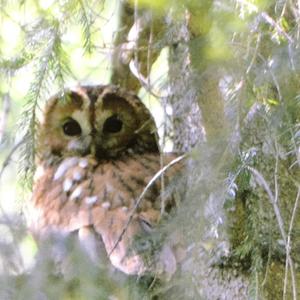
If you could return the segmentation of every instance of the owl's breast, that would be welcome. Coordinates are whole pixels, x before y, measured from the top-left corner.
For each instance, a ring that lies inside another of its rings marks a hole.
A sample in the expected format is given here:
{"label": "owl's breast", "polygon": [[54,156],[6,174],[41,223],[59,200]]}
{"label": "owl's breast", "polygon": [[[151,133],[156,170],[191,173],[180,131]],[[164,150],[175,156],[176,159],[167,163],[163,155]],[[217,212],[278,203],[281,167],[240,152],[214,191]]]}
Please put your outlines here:
{"label": "owl's breast", "polygon": [[[151,179],[162,168],[160,154],[144,154],[142,155],[131,155],[117,159],[99,162],[90,157],[72,157],[64,159],[59,165],[47,167],[41,173],[40,169],[34,184],[32,203],[33,207],[32,222],[31,222],[33,229],[38,228],[38,230],[56,229],[72,231],[82,227],[94,224],[95,215],[93,211],[101,212],[100,216],[104,216],[110,212],[120,208],[124,211],[132,211],[138,199]],[[148,187],[135,212],[142,215],[146,211],[160,211],[162,190],[160,178]],[[173,168],[163,179],[166,184],[178,170]],[[163,157],[163,161],[165,165],[176,156],[171,154]]]}

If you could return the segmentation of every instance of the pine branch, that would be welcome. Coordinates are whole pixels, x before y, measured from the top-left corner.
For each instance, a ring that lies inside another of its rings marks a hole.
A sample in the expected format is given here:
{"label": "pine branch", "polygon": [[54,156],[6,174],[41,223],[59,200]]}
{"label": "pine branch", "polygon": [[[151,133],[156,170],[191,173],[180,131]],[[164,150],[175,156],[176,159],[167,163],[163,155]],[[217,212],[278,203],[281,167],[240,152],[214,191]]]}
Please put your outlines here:
{"label": "pine branch", "polygon": [[31,46],[34,49],[39,49],[42,45],[44,46],[35,62],[35,78],[32,83],[26,98],[27,99],[21,122],[22,128],[26,128],[25,139],[25,143],[21,153],[21,160],[23,163],[23,171],[21,168],[21,174],[31,183],[32,176],[34,169],[34,163],[35,155],[34,151],[36,143],[35,136],[35,130],[37,123],[36,113],[39,106],[40,101],[47,98],[52,91],[53,85],[53,79],[58,83],[60,88],[64,86],[64,78],[71,73],[69,67],[68,57],[62,47],[60,25],[57,21],[52,23],[44,24],[46,28],[42,28],[40,31],[34,32],[32,38],[37,42]]}
{"label": "pine branch", "polygon": [[67,1],[63,4],[62,11],[64,16],[68,23],[69,22],[74,21],[74,17],[77,21],[77,22],[81,27],[83,38],[83,45],[84,51],[88,53],[92,53],[94,46],[92,39],[93,34],[92,31],[96,16],[96,9],[94,12],[93,10],[98,3],[97,2],[93,3],[92,9],[84,0],[71,0]]}
{"label": "pine branch", "polygon": [[82,28],[82,31],[84,39],[84,43],[83,45],[85,52],[90,53],[91,53],[93,48],[92,38],[91,27],[92,29],[93,22],[91,18],[92,17],[88,15],[86,8],[86,6],[83,0],[78,0],[78,18]]}

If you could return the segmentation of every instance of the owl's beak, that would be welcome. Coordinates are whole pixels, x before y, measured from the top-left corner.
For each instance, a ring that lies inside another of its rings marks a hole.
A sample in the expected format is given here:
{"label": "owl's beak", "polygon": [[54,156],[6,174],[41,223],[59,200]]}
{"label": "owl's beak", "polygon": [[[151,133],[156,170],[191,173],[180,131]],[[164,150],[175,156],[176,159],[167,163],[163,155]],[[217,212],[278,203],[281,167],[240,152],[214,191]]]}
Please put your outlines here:
{"label": "owl's beak", "polygon": [[83,155],[87,155],[90,151],[91,153],[92,141],[92,137],[89,135],[85,136],[81,136],[81,137],[77,139],[73,139],[69,142],[67,147],[68,149],[68,150],[81,153]]}
{"label": "owl's beak", "polygon": [[96,155],[96,144],[95,143],[91,143],[90,148],[89,146],[90,151],[89,155],[90,153],[94,158]]}

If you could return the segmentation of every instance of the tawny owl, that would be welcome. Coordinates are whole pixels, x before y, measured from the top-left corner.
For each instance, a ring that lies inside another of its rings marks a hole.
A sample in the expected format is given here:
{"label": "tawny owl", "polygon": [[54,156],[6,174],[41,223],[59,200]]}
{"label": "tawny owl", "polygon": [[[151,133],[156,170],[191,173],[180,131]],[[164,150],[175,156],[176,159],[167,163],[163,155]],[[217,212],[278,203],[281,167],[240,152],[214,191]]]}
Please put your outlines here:
{"label": "tawny owl", "polygon": [[[110,262],[114,267],[127,274],[142,275],[149,271],[173,273],[176,268],[176,254],[171,245],[163,246],[159,255],[154,258],[152,264],[146,263],[142,256],[133,246],[133,242],[137,236],[151,235],[152,228],[160,222],[162,210],[168,211],[175,204],[171,195],[162,200],[161,179],[154,180],[149,184],[154,175],[166,165],[176,158],[175,154],[160,155],[157,140],[155,123],[149,112],[137,96],[116,87],[110,86],[83,86],[73,90],[67,90],[62,94],[54,96],[47,103],[43,118],[37,129],[37,147],[36,151],[37,161],[32,200],[31,227],[34,234],[38,239],[51,232],[75,233],[93,260],[97,260],[97,246],[99,241],[103,244]],[[165,188],[181,167],[175,164],[164,173],[164,184]]]}

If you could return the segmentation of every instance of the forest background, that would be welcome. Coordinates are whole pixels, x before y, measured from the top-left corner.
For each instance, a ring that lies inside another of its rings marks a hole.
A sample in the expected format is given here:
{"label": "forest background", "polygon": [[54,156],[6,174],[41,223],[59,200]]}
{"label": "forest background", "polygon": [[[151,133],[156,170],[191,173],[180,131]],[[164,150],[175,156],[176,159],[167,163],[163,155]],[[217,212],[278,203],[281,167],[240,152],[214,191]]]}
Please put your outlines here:
{"label": "forest background", "polygon": [[[300,183],[299,179],[300,153],[300,91],[299,76],[300,2],[295,0],[180,0],[91,1],[83,0],[23,0],[19,1],[0,1],[0,22],[0,195],[1,211],[0,224],[0,299],[107,299],[118,291],[119,299],[163,298],[182,299],[300,299]],[[166,224],[164,230],[169,233],[180,227],[183,233],[188,258],[182,264],[182,270],[170,281],[153,286],[131,279],[120,288],[115,278],[97,277],[83,259],[77,257],[78,269],[74,278],[65,281],[49,278],[47,261],[38,267],[33,258],[39,250],[26,228],[24,213],[29,198],[34,167],[35,125],[46,100],[64,87],[84,84],[112,83],[136,92],[155,117],[162,150],[186,152],[189,158],[188,187],[179,210]]]}

